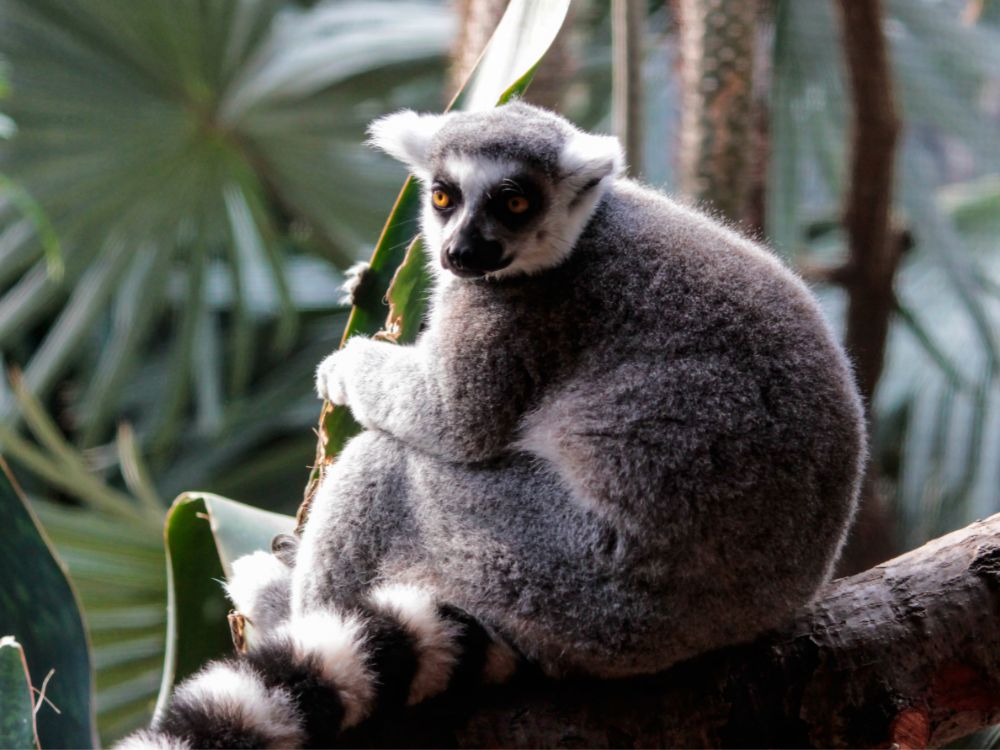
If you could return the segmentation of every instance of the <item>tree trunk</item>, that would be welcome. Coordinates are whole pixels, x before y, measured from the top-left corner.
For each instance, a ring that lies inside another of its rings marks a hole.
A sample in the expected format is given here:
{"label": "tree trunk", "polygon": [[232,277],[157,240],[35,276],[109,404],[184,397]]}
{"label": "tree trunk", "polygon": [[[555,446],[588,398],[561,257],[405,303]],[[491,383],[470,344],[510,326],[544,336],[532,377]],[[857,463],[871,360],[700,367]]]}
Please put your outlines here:
{"label": "tree trunk", "polygon": [[[849,257],[840,278],[848,296],[845,343],[855,365],[859,385],[871,425],[871,406],[882,369],[890,320],[895,304],[893,284],[904,241],[892,228],[891,214],[895,148],[900,125],[896,107],[888,46],[882,27],[884,16],[880,0],[838,0],[844,51],[853,103],[850,179],[843,220],[848,237]],[[842,561],[841,573],[852,573],[884,560],[896,551],[891,518],[880,495],[875,467],[870,466],[864,481],[858,517]]]}
{"label": "tree trunk", "polygon": [[714,209],[733,222],[741,222],[745,215],[750,186],[751,151],[753,146],[753,83],[759,0],[679,0],[677,6],[680,36],[680,58],[682,97],[682,116],[680,133],[679,180],[681,190],[685,195]]}
{"label": "tree trunk", "polygon": [[611,5],[613,51],[612,74],[612,102],[613,130],[625,148],[628,176],[635,177],[643,173],[643,52],[645,9],[645,0],[613,0]]}
{"label": "tree trunk", "polygon": [[1000,720],[1000,515],[995,515],[854,577],[831,581],[793,623],[754,642],[708,653],[654,676],[628,680],[555,682],[536,679],[470,696],[445,698],[400,718],[349,733],[345,746],[524,747],[935,747]]}

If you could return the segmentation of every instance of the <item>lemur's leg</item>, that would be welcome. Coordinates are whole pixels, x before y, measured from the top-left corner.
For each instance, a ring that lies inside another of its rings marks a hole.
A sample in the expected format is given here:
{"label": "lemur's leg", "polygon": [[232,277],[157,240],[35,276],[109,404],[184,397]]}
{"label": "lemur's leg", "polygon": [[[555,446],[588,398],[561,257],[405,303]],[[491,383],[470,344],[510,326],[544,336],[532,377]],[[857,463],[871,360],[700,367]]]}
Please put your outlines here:
{"label": "lemur's leg", "polygon": [[367,431],[350,440],[332,465],[328,468],[313,500],[297,553],[292,582],[292,612],[299,615],[331,607],[340,609],[355,605],[377,582],[389,579],[428,585],[422,542],[409,500],[405,446],[382,432]]}
{"label": "lemur's leg", "polygon": [[[274,627],[286,575],[278,558],[260,552],[239,561],[228,589],[240,608],[267,623],[263,633],[255,633],[246,656],[214,662],[178,687],[170,707],[151,730],[132,735],[121,748],[261,747],[332,746],[341,731],[382,712],[419,702],[450,689],[465,690],[479,683],[504,681],[515,671],[518,659],[509,647],[468,614],[438,598],[430,575],[412,555],[418,529],[406,500],[407,448],[382,433],[363,433],[345,448],[317,496],[294,564],[295,594],[289,619]],[[252,574],[267,582],[262,586],[250,585]],[[329,565],[334,571],[309,569]]]}

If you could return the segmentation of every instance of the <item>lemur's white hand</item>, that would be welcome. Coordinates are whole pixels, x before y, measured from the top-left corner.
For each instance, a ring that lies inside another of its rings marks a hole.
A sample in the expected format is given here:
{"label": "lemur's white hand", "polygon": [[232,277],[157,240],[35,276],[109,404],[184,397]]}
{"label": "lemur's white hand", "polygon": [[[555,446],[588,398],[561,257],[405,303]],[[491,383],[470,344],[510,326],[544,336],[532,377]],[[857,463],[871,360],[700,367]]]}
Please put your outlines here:
{"label": "lemur's white hand", "polygon": [[319,398],[329,401],[336,405],[346,405],[347,401],[346,386],[344,379],[344,372],[346,363],[345,350],[339,350],[325,358],[319,365],[316,372],[315,385]]}
{"label": "lemur's white hand", "polygon": [[[343,348],[327,357],[319,366],[316,373],[316,389],[319,397],[339,406],[348,406],[354,419],[365,428],[392,432],[393,420],[398,420],[410,429],[421,419],[421,408],[424,400],[414,396],[428,392],[427,377],[421,371],[416,360],[415,347],[402,346],[357,335],[348,340]],[[407,388],[397,387],[400,382],[407,384]]]}
{"label": "lemur's white hand", "polygon": [[330,355],[321,362],[317,369],[316,378],[316,390],[319,397],[337,405],[348,405],[348,391],[351,383],[357,383],[359,378],[364,378],[363,367],[363,348],[372,342],[361,336],[349,339],[343,348]]}

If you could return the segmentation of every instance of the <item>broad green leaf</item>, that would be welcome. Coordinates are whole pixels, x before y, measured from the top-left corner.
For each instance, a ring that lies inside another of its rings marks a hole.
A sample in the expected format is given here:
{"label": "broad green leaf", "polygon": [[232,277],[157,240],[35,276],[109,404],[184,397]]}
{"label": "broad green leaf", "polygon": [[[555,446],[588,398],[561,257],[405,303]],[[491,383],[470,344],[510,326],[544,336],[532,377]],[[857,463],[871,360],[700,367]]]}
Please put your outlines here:
{"label": "broad green leaf", "polygon": [[[430,84],[440,75],[453,29],[453,13],[433,0],[345,0],[335,3],[302,3],[294,0],[170,1],[168,13],[157,3],[110,0],[0,0],[0,53],[8,80],[3,112],[18,128],[0,143],[0,344],[24,368],[26,385],[43,398],[69,373],[86,387],[72,405],[82,444],[91,448],[110,438],[136,372],[166,347],[176,352],[170,378],[149,377],[141,400],[128,408],[144,446],[154,445],[154,465],[178,447],[194,410],[198,429],[225,430],[227,404],[252,390],[256,374],[296,343],[298,313],[286,275],[291,259],[308,253],[329,272],[352,263],[383,219],[382,198],[392,194],[399,172],[357,146],[372,111],[434,101]],[[191,388],[205,378],[194,354],[212,346],[202,307],[174,292],[186,287],[203,300],[212,293],[207,270],[218,264],[233,290],[225,310],[213,310],[224,352],[212,387]],[[262,316],[252,306],[251,287],[273,286],[278,305]],[[116,325],[137,300],[145,300],[130,327]],[[256,345],[263,330],[275,336],[273,350]],[[326,313],[336,312],[335,296],[327,295]],[[61,280],[49,272],[61,260]],[[36,332],[50,332],[40,347]]]}
{"label": "broad green leaf", "polygon": [[80,502],[74,506],[33,496],[31,504],[68,571],[87,617],[96,677],[96,708],[99,732],[106,743],[147,722],[160,682],[166,615],[162,523],[165,508],[150,484],[129,429],[122,426],[120,437],[120,462],[125,479],[135,498],[113,487],[92,472],[83,455],[67,442],[57,426],[16,375],[12,376],[12,390],[24,422],[38,442],[38,446],[8,427],[0,424],[0,437],[5,455],[51,485],[69,493]]}
{"label": "broad green leaf", "polygon": [[[419,189],[413,177],[407,179],[387,220],[371,259],[370,279],[365,296],[357,301],[346,326],[343,341],[354,335],[375,335],[387,324],[383,299],[388,293],[390,304],[388,335],[396,340],[409,341],[415,337],[426,308],[426,292],[429,282],[420,241],[411,242],[413,235],[412,227],[419,212]],[[563,25],[569,6],[568,0],[513,0],[508,6],[473,73],[451,105],[462,109],[481,110],[503,103],[526,90],[535,69]],[[346,409],[325,405],[320,420],[320,441],[317,459],[319,464],[328,463],[360,428]]]}
{"label": "broad green leaf", "polygon": [[38,747],[34,726],[33,698],[30,677],[22,647],[13,636],[5,636],[0,639],[0,747],[18,749]]}
{"label": "broad green leaf", "polygon": [[161,532],[157,527],[100,511],[33,499],[32,504],[66,567],[82,602],[91,641],[97,689],[96,698],[98,729],[104,743],[109,744],[127,732],[148,722],[160,683],[166,627],[166,586]]}
{"label": "broad green leaf", "polygon": [[13,636],[24,647],[33,686],[41,686],[50,673],[46,695],[61,713],[44,704],[37,714],[38,735],[43,748],[79,748],[96,746],[91,660],[88,640],[75,595],[60,564],[56,559],[25,500],[19,493],[5,464],[0,461],[0,516],[4,523],[3,543],[0,547],[0,568],[4,573],[4,584],[0,589],[0,633]]}
{"label": "broad green leaf", "polygon": [[174,685],[199,669],[208,661],[231,652],[232,646],[226,614],[230,608],[222,587],[222,580],[230,573],[232,560],[257,550],[269,550],[271,541],[277,534],[288,533],[294,529],[294,519],[241,504],[208,493],[187,493],[177,498],[168,515],[165,528],[168,588],[168,623],[167,646],[157,714],[166,709]]}

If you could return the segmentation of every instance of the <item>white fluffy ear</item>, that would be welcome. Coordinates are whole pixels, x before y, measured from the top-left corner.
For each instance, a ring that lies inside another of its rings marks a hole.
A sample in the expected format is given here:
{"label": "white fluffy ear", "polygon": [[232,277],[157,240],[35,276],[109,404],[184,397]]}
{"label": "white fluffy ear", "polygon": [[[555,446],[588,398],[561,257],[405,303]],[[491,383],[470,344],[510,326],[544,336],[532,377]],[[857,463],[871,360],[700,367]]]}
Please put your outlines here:
{"label": "white fluffy ear", "polygon": [[581,189],[590,184],[599,182],[607,177],[616,177],[622,173],[625,164],[623,150],[617,138],[613,136],[599,135],[582,132],[577,132],[566,143],[560,158],[560,169],[563,177],[573,187]]}
{"label": "white fluffy ear", "polygon": [[419,114],[411,110],[403,110],[373,121],[368,128],[369,137],[368,144],[385,152],[402,162],[415,171],[426,171],[427,150],[431,140],[447,118],[447,115]]}

